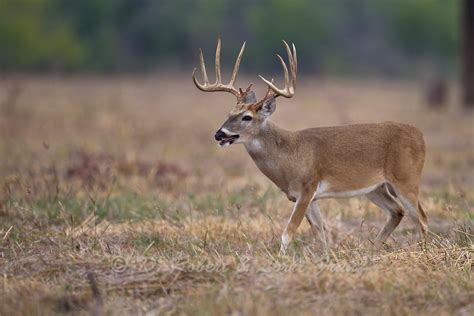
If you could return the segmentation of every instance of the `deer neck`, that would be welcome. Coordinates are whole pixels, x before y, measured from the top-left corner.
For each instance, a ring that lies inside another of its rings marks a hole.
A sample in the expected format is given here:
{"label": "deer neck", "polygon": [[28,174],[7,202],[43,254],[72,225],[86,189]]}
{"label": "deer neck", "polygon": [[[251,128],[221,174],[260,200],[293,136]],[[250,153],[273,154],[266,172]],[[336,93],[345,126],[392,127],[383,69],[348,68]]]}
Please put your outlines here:
{"label": "deer neck", "polygon": [[288,161],[287,156],[288,145],[291,141],[294,132],[287,131],[279,127],[275,124],[268,120],[267,120],[257,136],[251,141],[244,144],[247,151],[259,169],[278,186],[285,191],[287,185],[284,181],[287,177],[283,173],[284,171],[283,164]]}
{"label": "deer neck", "polygon": [[275,124],[271,121],[267,120],[262,127],[258,135],[256,135],[254,139],[244,144],[247,151],[252,157],[254,160],[263,156],[267,156],[277,149],[282,142],[288,132],[280,128]]}

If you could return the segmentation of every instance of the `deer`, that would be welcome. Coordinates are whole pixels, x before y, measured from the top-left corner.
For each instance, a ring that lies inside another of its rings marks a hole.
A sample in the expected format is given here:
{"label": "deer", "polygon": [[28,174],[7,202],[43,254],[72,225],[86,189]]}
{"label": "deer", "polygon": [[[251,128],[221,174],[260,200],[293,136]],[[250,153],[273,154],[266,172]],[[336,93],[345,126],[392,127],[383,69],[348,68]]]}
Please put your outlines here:
{"label": "deer", "polygon": [[294,205],[293,209],[281,237],[280,255],[285,255],[296,231],[305,216],[310,225],[311,229],[322,242],[324,249],[327,249],[328,235],[318,204],[318,200],[330,198],[351,198],[365,195],[373,203],[387,213],[387,220],[375,239],[374,245],[380,247],[400,223],[404,216],[408,215],[415,224],[423,239],[427,232],[427,215],[418,198],[421,176],[425,158],[425,145],[422,132],[415,127],[401,123],[389,122],[311,128],[297,131],[289,131],[278,126],[269,119],[276,108],[276,97],[292,98],[295,94],[295,87],[297,75],[297,56],[295,44],[291,47],[283,41],[288,56],[289,70],[283,58],[277,54],[283,70],[285,86],[279,89],[274,83],[259,75],[268,88],[263,98],[258,101],[251,83],[245,90],[234,87],[246,43],[244,42],[237,57],[229,83],[222,83],[220,64],[221,41],[219,37],[215,55],[215,83],[210,83],[207,75],[202,48],[199,55],[202,78],[200,83],[196,78],[197,67],[193,70],[192,79],[198,89],[205,92],[229,92],[236,97],[237,103],[214,136],[219,146],[223,147],[235,144],[242,144],[260,171],[280,189]]}

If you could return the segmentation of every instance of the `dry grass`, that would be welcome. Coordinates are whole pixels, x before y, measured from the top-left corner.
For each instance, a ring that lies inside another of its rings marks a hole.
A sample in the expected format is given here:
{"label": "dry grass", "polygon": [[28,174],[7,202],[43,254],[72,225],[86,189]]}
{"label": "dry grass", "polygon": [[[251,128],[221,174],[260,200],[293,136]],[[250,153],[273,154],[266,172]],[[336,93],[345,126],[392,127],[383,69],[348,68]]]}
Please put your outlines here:
{"label": "dry grass", "polygon": [[431,236],[426,245],[419,244],[411,223],[405,219],[382,250],[375,251],[371,242],[384,221],[383,213],[364,199],[322,201],[322,209],[331,230],[332,244],[329,252],[323,252],[305,222],[299,230],[288,257],[278,257],[279,236],[291,210],[291,203],[261,175],[239,145],[220,151],[211,138],[234,101],[230,96],[198,93],[187,75],[167,74],[150,77],[12,78],[0,80],[0,153],[2,158],[0,169],[0,315],[68,313],[83,314],[237,314],[451,314],[468,315],[474,313],[474,283],[472,279],[474,172],[473,115],[460,110],[454,101],[442,112],[428,112],[420,101],[420,86],[414,82],[391,82],[300,79],[298,94],[293,101],[281,100],[273,120],[289,129],[338,124],[392,120],[415,124],[425,133],[428,151],[423,181],[422,199],[430,217]]}

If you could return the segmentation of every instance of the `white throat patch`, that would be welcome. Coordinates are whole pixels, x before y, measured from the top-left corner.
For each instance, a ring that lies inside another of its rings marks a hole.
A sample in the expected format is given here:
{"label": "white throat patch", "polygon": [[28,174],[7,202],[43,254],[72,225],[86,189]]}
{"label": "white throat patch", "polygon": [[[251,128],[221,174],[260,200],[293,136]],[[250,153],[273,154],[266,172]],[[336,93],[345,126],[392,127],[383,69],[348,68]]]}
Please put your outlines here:
{"label": "white throat patch", "polygon": [[246,143],[246,145],[249,150],[254,152],[261,151],[263,147],[261,141],[257,139],[253,140],[249,141],[251,142]]}

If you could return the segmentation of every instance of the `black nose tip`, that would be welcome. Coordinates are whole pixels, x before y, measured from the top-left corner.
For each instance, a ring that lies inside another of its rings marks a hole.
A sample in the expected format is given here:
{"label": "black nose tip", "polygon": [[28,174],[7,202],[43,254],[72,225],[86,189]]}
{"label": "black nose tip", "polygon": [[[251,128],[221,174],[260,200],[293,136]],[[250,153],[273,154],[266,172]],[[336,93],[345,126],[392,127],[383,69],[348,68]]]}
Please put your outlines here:
{"label": "black nose tip", "polygon": [[216,141],[220,141],[222,139],[226,136],[226,134],[220,130],[219,130],[215,133],[215,137],[214,135]]}

